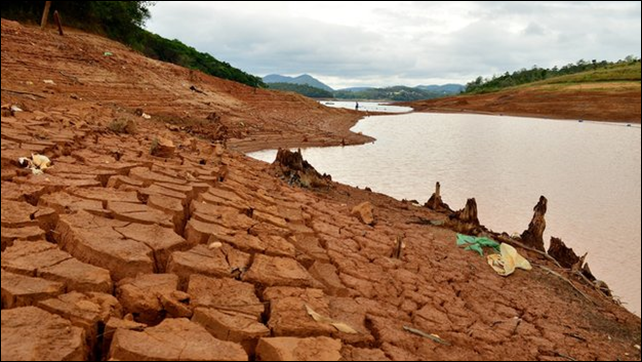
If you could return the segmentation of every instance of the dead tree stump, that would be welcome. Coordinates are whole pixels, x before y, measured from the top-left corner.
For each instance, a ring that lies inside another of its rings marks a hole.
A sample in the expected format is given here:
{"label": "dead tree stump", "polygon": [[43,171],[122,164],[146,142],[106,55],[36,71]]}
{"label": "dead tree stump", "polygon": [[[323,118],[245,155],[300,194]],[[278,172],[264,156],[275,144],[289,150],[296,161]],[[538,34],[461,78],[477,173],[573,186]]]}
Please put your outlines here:
{"label": "dead tree stump", "polygon": [[443,202],[441,195],[441,186],[439,182],[436,183],[436,188],[435,192],[428,201],[425,205],[428,209],[439,212],[453,212],[448,205]]}
{"label": "dead tree stump", "polygon": [[478,208],[475,198],[468,200],[465,208],[450,215],[448,223],[448,226],[459,233],[476,236],[481,234],[485,229],[480,223],[478,217]]}
{"label": "dead tree stump", "polygon": [[534,209],[534,215],[528,229],[521,236],[523,243],[528,246],[541,251],[545,251],[543,236],[546,226],[545,216],[547,212],[547,206],[548,200],[542,195],[539,202]]}
{"label": "dead tree stump", "polygon": [[567,247],[561,239],[553,237],[551,240],[551,244],[549,248],[548,254],[560,263],[561,266],[568,269],[572,268],[580,262],[580,257],[576,254],[572,248]]}

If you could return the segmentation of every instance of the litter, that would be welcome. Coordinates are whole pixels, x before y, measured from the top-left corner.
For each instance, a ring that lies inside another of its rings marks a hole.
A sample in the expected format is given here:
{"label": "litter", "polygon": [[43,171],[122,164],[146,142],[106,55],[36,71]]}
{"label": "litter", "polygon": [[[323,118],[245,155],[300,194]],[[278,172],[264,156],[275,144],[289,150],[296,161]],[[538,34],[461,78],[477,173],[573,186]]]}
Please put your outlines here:
{"label": "litter", "polygon": [[639,352],[641,347],[640,346],[640,345],[636,345],[634,346]]}
{"label": "litter", "polygon": [[113,55],[113,53],[111,52],[105,52],[104,51],[103,56],[108,57],[114,56]]}
{"label": "litter", "polygon": [[12,105],[10,108],[11,111],[15,113],[16,112],[23,112],[23,110],[19,107],[15,105]]}
{"label": "litter", "polygon": [[20,167],[27,168],[31,169],[33,175],[42,175],[47,168],[51,167],[51,160],[46,156],[38,154],[32,154],[31,158],[22,157],[18,159],[18,163]]}
{"label": "litter", "polygon": [[344,333],[351,334],[358,334],[358,332],[351,327],[345,323],[335,321],[329,318],[323,316],[316,312],[310,307],[306,303],[305,307],[308,314],[316,321],[320,323],[330,324],[339,331]]}
{"label": "litter", "polygon": [[55,82],[52,80],[43,80],[43,83],[51,85],[55,85]]}
{"label": "litter", "polygon": [[501,244],[500,249],[501,254],[488,255],[488,264],[501,276],[507,277],[513,274],[517,268],[529,271],[533,269],[529,261],[519,254],[515,248],[507,244]]}
{"label": "litter", "polygon": [[500,244],[497,242],[491,239],[483,237],[481,238],[459,234],[457,236],[457,246],[461,247],[466,246],[464,250],[469,251],[474,251],[478,253],[483,257],[484,253],[483,248],[488,247],[493,248],[495,251],[500,252]]}
{"label": "litter", "polygon": [[209,245],[209,249],[212,250],[219,249],[223,247],[223,244],[220,242],[214,242]]}
{"label": "litter", "polygon": [[51,160],[47,157],[42,155],[36,154],[32,154],[32,160],[34,165],[38,168],[44,171],[46,169],[51,165]]}
{"label": "litter", "polygon": [[420,330],[405,326],[404,325],[404,330],[410,333],[429,339],[433,341],[434,342],[447,346],[451,346],[450,342],[444,340],[437,335],[433,334],[429,334]]}
{"label": "litter", "polygon": [[149,120],[153,117],[145,113],[144,113],[140,116],[143,118],[147,120]]}

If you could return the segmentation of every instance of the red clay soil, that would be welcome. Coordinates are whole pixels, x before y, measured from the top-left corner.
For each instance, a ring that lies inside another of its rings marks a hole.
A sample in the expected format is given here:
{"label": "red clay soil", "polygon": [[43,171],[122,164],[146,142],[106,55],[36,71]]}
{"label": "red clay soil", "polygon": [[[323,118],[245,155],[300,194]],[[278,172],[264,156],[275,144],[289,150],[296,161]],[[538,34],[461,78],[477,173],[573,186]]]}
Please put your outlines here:
{"label": "red clay soil", "polygon": [[[274,168],[194,134],[193,122],[215,111],[230,133],[247,137],[242,148],[277,144],[276,131],[283,130],[284,141],[295,143],[304,139],[332,142],[349,134],[330,127],[348,126],[354,113],[320,108],[315,103],[290,95],[261,91],[199,75],[198,88],[207,94],[190,92],[189,71],[143,58],[114,43],[92,35],[70,32],[65,38],[2,20],[2,347],[2,360],[349,360],[640,360],[640,319],[539,254],[520,250],[536,267],[502,279],[477,254],[456,248],[456,232],[416,221],[446,219],[447,215],[376,194],[336,184],[315,191],[296,187],[276,176]],[[41,176],[19,167],[17,159],[34,153],[46,154],[55,164]],[[355,214],[351,210],[365,202],[371,203],[375,222]],[[114,120],[130,120],[129,133],[115,133]],[[407,331],[404,326],[439,336],[440,343]],[[139,107],[152,119],[134,115]],[[161,146],[163,158],[150,155]]]}
{"label": "red clay soil", "polygon": [[433,100],[403,103],[403,105],[412,107],[418,112],[471,113],[493,114],[558,119],[637,123],[641,123],[641,90],[639,82],[622,82],[618,83],[597,83],[569,86],[552,85],[527,88],[522,88],[489,94],[453,97]]}
{"label": "red clay soil", "polygon": [[[41,32],[35,28],[22,26],[2,19],[2,100],[17,102],[28,109],[34,104],[61,107],[72,105],[98,105],[111,111],[115,117],[134,113],[139,110],[153,117],[186,129],[197,136],[212,138],[223,135],[229,138],[229,145],[244,152],[269,148],[323,146],[347,144],[359,144],[372,141],[369,137],[354,134],[348,131],[363,115],[356,111],[326,108],[317,102],[296,94],[256,89],[143,57],[119,43],[77,31],[68,30],[63,38],[52,32]],[[45,80],[54,81],[48,85]],[[113,55],[105,56],[106,51]]]}

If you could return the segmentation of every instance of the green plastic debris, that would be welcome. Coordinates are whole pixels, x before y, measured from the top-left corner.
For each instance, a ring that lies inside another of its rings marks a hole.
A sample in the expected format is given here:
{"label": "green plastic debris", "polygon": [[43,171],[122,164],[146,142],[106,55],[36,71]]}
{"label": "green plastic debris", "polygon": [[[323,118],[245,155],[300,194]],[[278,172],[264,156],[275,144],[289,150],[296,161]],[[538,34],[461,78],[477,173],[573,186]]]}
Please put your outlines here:
{"label": "green plastic debris", "polygon": [[112,52],[104,52],[104,54],[102,54],[106,57],[110,57],[114,55],[113,54]]}
{"label": "green plastic debris", "polygon": [[457,236],[457,246],[462,247],[466,246],[464,250],[469,251],[474,251],[478,253],[483,257],[484,253],[483,248],[488,247],[493,248],[496,252],[500,253],[500,243],[488,238],[484,237],[481,238],[459,234]]}

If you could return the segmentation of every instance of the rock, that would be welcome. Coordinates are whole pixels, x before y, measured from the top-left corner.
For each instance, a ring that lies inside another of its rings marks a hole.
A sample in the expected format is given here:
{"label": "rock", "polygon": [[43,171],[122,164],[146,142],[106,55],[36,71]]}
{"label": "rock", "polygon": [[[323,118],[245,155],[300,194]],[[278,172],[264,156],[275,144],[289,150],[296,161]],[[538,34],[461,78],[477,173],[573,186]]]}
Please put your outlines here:
{"label": "rock", "polygon": [[174,252],[170,258],[166,272],[175,274],[179,276],[181,288],[186,287],[191,275],[196,274],[216,278],[230,278],[235,270],[242,271],[246,271],[250,263],[250,255],[238,251],[226,245],[218,249],[212,250],[204,245],[200,245],[186,252]]}
{"label": "rock", "polygon": [[[146,274],[154,273],[156,263],[153,250],[143,243],[125,237],[114,229],[116,227],[125,228],[129,223],[97,217],[82,211],[77,214],[63,216],[58,224],[55,235],[59,245],[80,261],[94,265],[109,270],[113,279],[117,281],[122,279],[134,277],[141,273]],[[123,269],[123,265],[128,266]]]}
{"label": "rock", "polygon": [[526,245],[541,251],[545,251],[543,236],[546,226],[545,216],[547,212],[547,204],[548,200],[542,195],[539,202],[534,209],[534,215],[528,229],[521,236],[522,242]]}
{"label": "rock", "polygon": [[172,217],[161,211],[152,208],[146,205],[135,203],[109,201],[107,204],[107,209],[112,212],[115,219],[127,222],[137,223],[147,225],[160,225],[164,227],[174,229],[175,227]]}
{"label": "rock", "polygon": [[171,217],[174,227],[175,232],[182,235],[184,231],[186,222],[186,211],[181,200],[162,195],[152,195],[147,199],[147,204],[150,208],[158,210]]}
{"label": "rock", "polygon": [[59,214],[66,214],[75,213],[84,210],[93,214],[106,217],[109,216],[109,212],[103,209],[103,205],[102,202],[94,200],[89,200],[77,197],[64,192],[58,192],[56,193],[42,196],[40,199],[39,205],[53,209]]}
{"label": "rock", "polygon": [[10,182],[2,182],[1,186],[3,203],[7,200],[26,202],[32,205],[37,205],[39,198],[46,193],[45,187],[41,186],[30,185],[22,184],[18,184]]}
{"label": "rock", "polygon": [[317,336],[331,336],[337,330],[328,324],[315,321],[307,312],[306,304],[316,312],[326,316],[330,316],[330,311],[329,302],[322,290],[314,289],[304,289],[288,287],[275,287],[266,289],[263,295],[263,299],[269,302],[270,309],[268,325],[274,336],[304,337]]}
{"label": "rock", "polygon": [[156,139],[152,142],[151,151],[152,156],[163,158],[173,158],[176,148],[175,144],[171,140],[160,137]]}
{"label": "rock", "polygon": [[365,202],[357,206],[352,209],[351,214],[359,219],[363,223],[372,227],[375,223],[374,214],[374,209],[373,205],[369,202]]}
{"label": "rock", "polygon": [[58,249],[55,245],[44,241],[32,242],[23,241],[16,243],[2,254],[2,268],[8,271],[19,274],[35,277],[39,269],[55,265],[65,261],[71,258],[69,254]]}
{"label": "rock", "polygon": [[390,361],[383,351],[379,349],[371,349],[357,348],[350,346],[344,346],[341,352],[343,357],[343,361]]}
{"label": "rock", "polygon": [[153,250],[153,258],[156,272],[165,272],[171,254],[175,252],[187,250],[192,246],[184,239],[170,229],[156,225],[151,225],[131,224],[125,227],[118,227],[114,229],[124,237],[142,243]]}
{"label": "rock", "polygon": [[108,188],[77,188],[65,191],[72,195],[81,198],[101,202],[105,207],[109,201],[116,202],[139,203],[137,193],[132,191],[121,191]]}
{"label": "rock", "polygon": [[42,187],[46,193],[52,193],[66,190],[72,188],[91,188],[102,187],[101,182],[90,176],[89,177],[77,176],[81,178],[70,178],[57,175],[48,175],[45,177],[22,177],[14,178],[13,181],[20,184],[37,187]]}
{"label": "rock", "polygon": [[129,176],[133,179],[138,181],[143,182],[144,186],[148,187],[155,183],[165,183],[172,184],[183,185],[187,184],[187,181],[172,177],[167,176],[156,172],[154,172],[147,168],[142,167],[138,167],[130,170]]}
{"label": "rock", "polygon": [[316,280],[294,259],[278,257],[271,257],[263,255],[255,255],[254,261],[244,279],[250,282],[267,286],[281,286],[322,288],[322,284]]}
{"label": "rock", "polygon": [[37,275],[48,280],[57,281],[63,283],[66,287],[67,291],[88,292],[94,292],[110,294],[113,292],[113,284],[108,270],[83,263],[73,257],[61,263],[43,268],[37,270]]}
{"label": "rock", "polygon": [[61,295],[56,298],[38,302],[37,306],[46,311],[60,316],[65,319],[70,320],[73,325],[84,329],[89,352],[90,359],[97,359],[97,348],[100,347],[99,338],[103,331],[103,327],[111,317],[122,318],[122,308],[116,299],[111,295],[99,293],[92,293],[84,294],[73,292],[72,293]]}
{"label": "rock", "polygon": [[[256,295],[254,285],[230,279],[215,279],[197,275],[193,275],[190,279],[188,293],[192,297],[191,304],[194,308],[203,307],[217,309],[221,311],[228,311],[243,314],[258,321],[265,311],[265,307]],[[225,294],[220,292],[225,290]]]}
{"label": "rock", "polygon": [[66,292],[62,283],[53,282],[38,278],[27,277],[3,271],[2,269],[1,277],[2,293],[1,291],[2,309],[10,309],[35,305],[39,301],[56,297]]}
{"label": "rock", "polygon": [[149,274],[147,275],[141,275],[133,279],[126,279],[121,281],[118,286],[116,295],[123,307],[126,313],[132,313],[136,321],[142,323],[150,325],[155,325],[161,322],[165,317],[165,310],[161,300],[161,295],[170,295],[178,289],[178,276],[169,274]]}
{"label": "rock", "polygon": [[112,317],[107,322],[103,336],[102,350],[105,355],[110,351],[114,335],[119,330],[125,330],[141,332],[147,328],[147,325],[128,320]]}
{"label": "rock", "polygon": [[143,188],[144,186],[143,182],[133,179],[127,176],[120,175],[114,176],[110,178],[107,184],[107,188],[119,189],[123,187]]}
{"label": "rock", "polygon": [[341,341],[325,337],[311,338],[304,339],[298,338],[280,337],[282,338],[264,338],[260,340],[257,349],[257,360],[262,361],[338,361],[342,358],[341,353],[342,345]]}
{"label": "rock", "polygon": [[[145,203],[148,203],[150,199],[154,196],[160,196],[170,198],[180,202],[182,208],[190,202],[191,197],[181,192],[173,190],[167,187],[163,187],[156,184],[150,186],[145,188],[139,187],[138,189],[139,199]],[[180,185],[176,185],[174,186],[181,187]]]}
{"label": "rock", "polygon": [[548,254],[560,263],[561,266],[568,269],[572,268],[580,262],[580,258],[572,249],[567,247],[561,239],[553,237],[551,240],[551,244],[549,248]]}
{"label": "rock", "polygon": [[250,355],[254,355],[259,338],[270,337],[270,330],[263,324],[257,321],[256,319],[240,313],[228,311],[221,311],[214,309],[198,308],[195,312],[192,321],[201,325],[207,329],[214,337],[220,340],[233,342],[241,344],[245,350]]}
{"label": "rock", "polygon": [[45,207],[38,207],[22,202],[3,200],[2,202],[1,215],[1,226],[5,228],[20,228],[38,226],[46,232],[50,231],[55,227],[58,217],[53,209]]}
{"label": "rock", "polygon": [[348,289],[344,286],[339,277],[337,268],[333,265],[329,263],[325,263],[317,261],[313,265],[309,270],[310,274],[325,286],[325,290],[328,295],[343,297],[347,297],[349,293]]}
{"label": "rock", "polygon": [[179,291],[174,291],[170,293],[165,293],[160,295],[159,299],[167,315],[172,318],[191,318],[193,315],[193,311],[190,306],[191,298],[189,294]]}
{"label": "rock", "polygon": [[82,329],[74,326],[67,320],[34,307],[28,307],[1,311],[1,322],[2,338],[0,351],[2,361],[82,361],[87,360],[88,352],[85,345],[85,335]]}
{"label": "rock", "polygon": [[109,271],[104,269],[80,262],[68,253],[58,249],[55,245],[44,241],[32,242],[19,241],[2,255],[2,267],[8,271],[27,276],[43,278],[52,281],[63,283],[67,291],[92,292],[101,292],[111,294],[113,287]]}
{"label": "rock", "polygon": [[184,319],[167,319],[156,327],[148,328],[141,332],[122,329],[115,332],[109,357],[114,360],[147,361],[161,360],[168,361],[174,360],[189,361],[248,361],[248,356],[241,346],[235,343],[219,341],[210,335],[203,327]]}
{"label": "rock", "polygon": [[46,236],[45,231],[36,226],[28,226],[30,227],[18,228],[17,229],[11,228],[6,228],[2,227],[0,233],[2,240],[2,252],[8,247],[12,246],[15,241],[34,241],[45,240]]}

